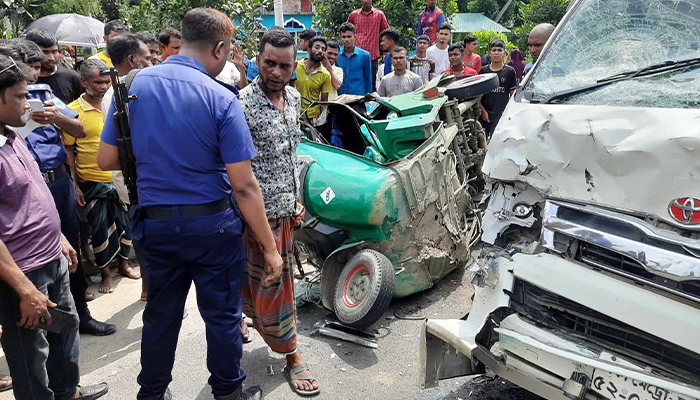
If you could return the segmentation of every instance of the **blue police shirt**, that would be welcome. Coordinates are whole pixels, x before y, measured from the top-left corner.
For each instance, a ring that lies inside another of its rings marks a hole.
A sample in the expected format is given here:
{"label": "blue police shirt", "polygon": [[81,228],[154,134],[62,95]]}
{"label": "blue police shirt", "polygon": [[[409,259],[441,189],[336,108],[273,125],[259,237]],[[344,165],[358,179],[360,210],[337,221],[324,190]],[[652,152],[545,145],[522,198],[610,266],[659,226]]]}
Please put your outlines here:
{"label": "blue police shirt", "polygon": [[372,72],[370,53],[365,50],[361,49],[356,46],[350,57],[345,54],[344,47],[341,47],[336,63],[338,67],[342,68],[344,76],[342,84],[338,91],[338,94],[364,95],[373,91]]}
{"label": "blue police shirt", "polygon": [[[256,153],[247,124],[238,99],[236,89],[217,81],[208,75],[202,63],[188,57],[176,55],[167,58],[164,63],[142,70],[133,80],[129,93],[138,97],[129,102],[132,145],[136,160],[139,203],[143,206],[204,204],[219,200],[231,194],[232,190],[224,165],[255,158]],[[116,146],[116,132],[113,118],[107,118],[101,136],[103,142]],[[108,114],[113,115],[115,108],[113,101]]]}
{"label": "blue police shirt", "polygon": [[[41,171],[44,172],[57,168],[66,162],[66,153],[58,129],[53,125],[46,125],[33,130],[27,137],[25,141],[30,152],[38,164]],[[52,99],[58,110],[70,118],[77,118],[79,115],[54,95],[49,85],[45,84],[30,84],[28,87],[28,99],[39,99],[43,102]]]}

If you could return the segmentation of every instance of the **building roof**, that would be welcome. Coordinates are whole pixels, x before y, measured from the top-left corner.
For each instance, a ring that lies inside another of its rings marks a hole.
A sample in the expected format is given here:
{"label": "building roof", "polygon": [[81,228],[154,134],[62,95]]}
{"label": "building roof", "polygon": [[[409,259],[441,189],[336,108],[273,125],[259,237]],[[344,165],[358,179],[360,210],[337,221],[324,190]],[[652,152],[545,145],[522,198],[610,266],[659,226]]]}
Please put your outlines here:
{"label": "building roof", "polygon": [[476,32],[486,30],[507,33],[511,31],[480,13],[456,13],[450,19],[454,28],[453,32],[457,33]]}

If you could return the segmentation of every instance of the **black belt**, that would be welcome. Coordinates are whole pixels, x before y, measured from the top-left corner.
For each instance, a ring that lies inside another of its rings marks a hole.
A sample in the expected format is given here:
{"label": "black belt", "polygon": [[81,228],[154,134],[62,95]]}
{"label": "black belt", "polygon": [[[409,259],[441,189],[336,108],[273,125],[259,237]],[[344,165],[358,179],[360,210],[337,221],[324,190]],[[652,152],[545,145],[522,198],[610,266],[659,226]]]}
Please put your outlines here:
{"label": "black belt", "polygon": [[54,169],[43,172],[41,172],[43,178],[47,184],[53,183],[62,177],[67,174],[67,169],[65,165],[62,165]]}
{"label": "black belt", "polygon": [[181,218],[187,218],[204,216],[216,214],[232,208],[233,204],[231,199],[229,196],[217,201],[200,205],[163,206],[158,206],[144,207],[141,209],[145,218],[152,219],[172,219],[172,209],[175,207],[179,207],[179,211]]}

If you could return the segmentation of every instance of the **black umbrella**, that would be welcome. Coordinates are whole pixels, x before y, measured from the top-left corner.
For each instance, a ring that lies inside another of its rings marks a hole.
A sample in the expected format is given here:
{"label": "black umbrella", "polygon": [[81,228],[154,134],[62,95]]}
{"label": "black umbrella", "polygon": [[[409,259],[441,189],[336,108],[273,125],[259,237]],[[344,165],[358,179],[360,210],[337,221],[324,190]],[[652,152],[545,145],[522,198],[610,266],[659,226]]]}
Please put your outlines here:
{"label": "black umbrella", "polygon": [[56,35],[59,45],[70,45],[88,47],[104,47],[103,37],[104,31],[104,23],[96,19],[78,14],[54,14],[40,18],[29,25],[26,30],[37,29],[44,29]]}

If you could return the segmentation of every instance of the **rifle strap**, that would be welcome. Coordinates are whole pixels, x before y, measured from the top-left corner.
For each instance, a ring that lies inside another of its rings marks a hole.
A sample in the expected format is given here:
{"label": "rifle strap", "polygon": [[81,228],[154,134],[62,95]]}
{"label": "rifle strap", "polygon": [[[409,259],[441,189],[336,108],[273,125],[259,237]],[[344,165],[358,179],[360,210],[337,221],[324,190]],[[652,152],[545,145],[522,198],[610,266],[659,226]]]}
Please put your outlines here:
{"label": "rifle strap", "polygon": [[129,91],[132,83],[135,77],[141,70],[142,69],[134,69],[129,72],[125,78],[125,83],[127,91],[127,95]]}

